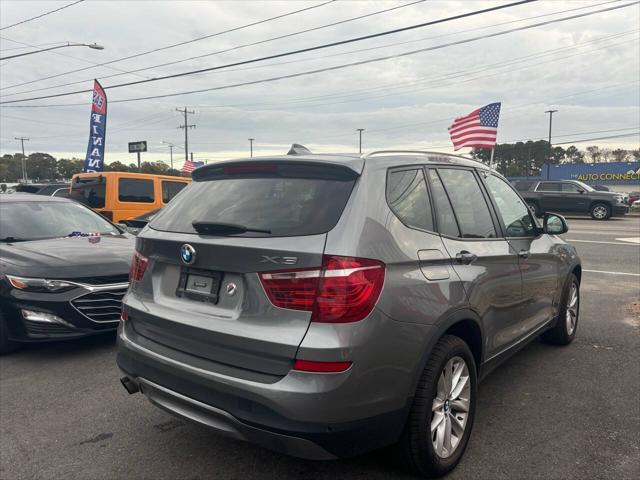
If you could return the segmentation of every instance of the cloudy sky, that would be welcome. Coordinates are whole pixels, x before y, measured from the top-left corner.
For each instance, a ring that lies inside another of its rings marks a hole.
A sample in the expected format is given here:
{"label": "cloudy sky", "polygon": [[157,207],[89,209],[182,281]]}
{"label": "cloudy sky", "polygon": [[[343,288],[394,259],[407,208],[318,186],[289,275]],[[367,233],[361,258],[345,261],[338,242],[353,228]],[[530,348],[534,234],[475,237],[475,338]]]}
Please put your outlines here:
{"label": "cloudy sky", "polygon": [[[150,151],[142,159],[169,161],[169,148],[161,142],[175,143],[174,158],[177,168],[184,158],[182,118],[175,108],[186,106],[195,112],[188,120],[198,126],[189,132],[194,158],[211,160],[248,155],[249,137],[255,138],[255,154],[283,153],[292,142],[301,143],[318,152],[358,151],[357,128],[364,128],[363,150],[398,148],[452,150],[446,128],[454,118],[490,102],[502,101],[499,142],[547,138],[549,108],[557,109],[553,123],[554,143],[617,136],[575,144],[638,148],[640,121],[640,79],[639,52],[640,8],[638,4],[563,21],[555,20],[633,3],[633,1],[576,1],[545,0],[315,51],[147,83],[108,89],[109,106],[105,160],[135,161],[127,151],[127,141],[147,140]],[[28,1],[0,0],[0,57],[23,53],[68,42],[99,43],[105,50],[71,47],[1,61],[0,102],[92,89],[93,78],[98,78],[104,87],[250,60],[423,23],[508,3],[496,1],[241,1],[85,1],[26,23],[13,24],[69,4],[74,0]],[[17,136],[28,137],[26,152],[43,151],[58,157],[84,157],[89,133],[90,92],[0,105],[0,154],[19,151]],[[247,83],[381,58],[390,58],[348,67],[260,83]],[[210,91],[134,101],[125,100],[205,89]],[[414,50],[424,50],[411,55],[397,56]]]}

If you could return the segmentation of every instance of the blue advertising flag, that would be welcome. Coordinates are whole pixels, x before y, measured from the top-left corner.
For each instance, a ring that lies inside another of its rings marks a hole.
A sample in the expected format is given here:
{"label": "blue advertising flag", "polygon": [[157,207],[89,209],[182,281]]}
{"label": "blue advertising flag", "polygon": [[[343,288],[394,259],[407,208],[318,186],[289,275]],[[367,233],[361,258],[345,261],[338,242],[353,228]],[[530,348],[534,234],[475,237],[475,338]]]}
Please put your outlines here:
{"label": "blue advertising flag", "polygon": [[98,81],[94,79],[93,99],[90,120],[90,133],[86,156],[83,169],[83,172],[99,172],[103,171],[104,165],[105,140],[107,115],[107,97],[102,87]]}

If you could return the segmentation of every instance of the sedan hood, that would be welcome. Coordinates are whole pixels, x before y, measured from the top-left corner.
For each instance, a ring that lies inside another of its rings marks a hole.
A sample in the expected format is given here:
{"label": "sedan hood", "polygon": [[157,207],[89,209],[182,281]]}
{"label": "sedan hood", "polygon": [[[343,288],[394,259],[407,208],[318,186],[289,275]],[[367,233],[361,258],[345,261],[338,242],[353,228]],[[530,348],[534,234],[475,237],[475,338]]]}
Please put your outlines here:
{"label": "sedan hood", "polygon": [[0,272],[26,277],[71,278],[98,276],[120,275],[128,273],[130,261],[135,247],[135,240],[127,235],[118,236],[73,237],[0,244]]}

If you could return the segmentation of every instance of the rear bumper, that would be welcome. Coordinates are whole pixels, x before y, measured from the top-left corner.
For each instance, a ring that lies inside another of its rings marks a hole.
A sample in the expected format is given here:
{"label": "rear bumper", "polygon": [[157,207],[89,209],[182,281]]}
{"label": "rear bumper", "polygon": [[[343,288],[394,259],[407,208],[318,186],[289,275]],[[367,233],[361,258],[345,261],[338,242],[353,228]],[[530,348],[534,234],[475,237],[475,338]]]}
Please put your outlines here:
{"label": "rear bumper", "polygon": [[215,429],[224,434],[293,456],[317,460],[353,456],[395,443],[400,437],[412,399],[407,398],[404,407],[364,418],[346,421],[332,421],[333,412],[361,399],[350,398],[341,386],[349,380],[349,371],[337,374],[312,374],[293,371],[284,377],[268,383],[232,378],[160,353],[161,349],[151,349],[135,342],[135,333],[124,327],[122,321],[119,329],[117,362],[121,370],[155,405],[178,416]]}

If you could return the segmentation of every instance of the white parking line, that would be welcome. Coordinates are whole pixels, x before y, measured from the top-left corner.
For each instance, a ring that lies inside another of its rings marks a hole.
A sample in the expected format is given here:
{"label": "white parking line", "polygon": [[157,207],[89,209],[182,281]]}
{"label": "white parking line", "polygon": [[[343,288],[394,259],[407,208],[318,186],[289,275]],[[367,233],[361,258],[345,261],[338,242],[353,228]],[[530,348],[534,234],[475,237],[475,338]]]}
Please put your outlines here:
{"label": "white parking line", "polygon": [[640,274],[624,272],[601,271],[598,270],[583,270],[584,272],[595,273],[607,274],[616,275],[622,275],[640,277]]}
{"label": "white parking line", "polygon": [[628,237],[624,238],[616,238],[616,240],[623,242],[627,242],[631,243],[640,244],[640,237]]}
{"label": "white parking line", "polygon": [[631,243],[617,242],[598,241],[592,240],[569,239],[568,239],[565,239],[569,242],[588,243],[601,244],[616,245],[633,246],[637,246]]}

